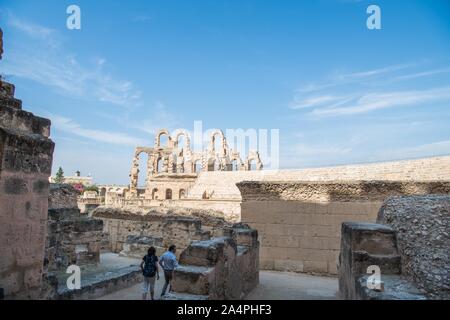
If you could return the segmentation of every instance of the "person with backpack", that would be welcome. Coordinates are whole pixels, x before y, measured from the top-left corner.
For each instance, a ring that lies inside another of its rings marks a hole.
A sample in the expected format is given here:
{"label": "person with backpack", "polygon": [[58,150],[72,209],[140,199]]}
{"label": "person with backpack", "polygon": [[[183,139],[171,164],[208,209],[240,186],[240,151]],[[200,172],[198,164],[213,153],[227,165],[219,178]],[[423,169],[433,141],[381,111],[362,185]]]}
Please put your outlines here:
{"label": "person with backpack", "polygon": [[151,300],[154,300],[154,296],[155,280],[159,280],[158,262],[158,258],[156,255],[156,249],[153,247],[149,247],[147,255],[143,257],[143,261],[141,262],[140,267],[142,271],[144,279],[143,286],[143,300],[147,300],[148,293],[150,292]]}

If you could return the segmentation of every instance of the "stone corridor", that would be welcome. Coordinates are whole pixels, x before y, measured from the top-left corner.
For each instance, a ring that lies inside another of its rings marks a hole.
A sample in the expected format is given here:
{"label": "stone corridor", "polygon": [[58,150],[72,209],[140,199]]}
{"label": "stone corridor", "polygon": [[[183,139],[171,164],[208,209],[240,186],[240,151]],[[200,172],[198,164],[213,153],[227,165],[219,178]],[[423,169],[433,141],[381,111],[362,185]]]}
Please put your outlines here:
{"label": "stone corridor", "polygon": [[[260,271],[260,284],[246,298],[246,300],[332,300],[337,299],[336,295],[338,288],[338,282],[336,278],[315,276],[303,274],[285,272],[265,271]],[[99,298],[98,300],[139,300],[142,296],[141,283],[133,286]],[[158,282],[157,280],[155,298],[158,299],[164,283],[162,276]]]}

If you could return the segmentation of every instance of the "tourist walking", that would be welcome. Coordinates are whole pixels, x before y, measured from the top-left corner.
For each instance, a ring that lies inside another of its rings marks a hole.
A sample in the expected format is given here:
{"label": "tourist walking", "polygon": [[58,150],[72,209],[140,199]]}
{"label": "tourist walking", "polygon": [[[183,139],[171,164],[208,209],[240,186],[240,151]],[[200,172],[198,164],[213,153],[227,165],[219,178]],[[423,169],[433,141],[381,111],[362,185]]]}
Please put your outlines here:
{"label": "tourist walking", "polygon": [[154,247],[150,247],[146,256],[144,256],[142,261],[140,267],[142,271],[144,279],[143,286],[143,300],[147,300],[148,294],[150,291],[151,300],[154,300],[154,296],[155,280],[159,280],[158,259],[156,255],[156,251]]}
{"label": "tourist walking", "polygon": [[169,285],[170,285],[170,288],[169,293],[170,293],[172,289],[171,285],[171,281],[173,277],[173,272],[176,267],[178,267],[178,264],[177,259],[175,255],[176,251],[176,246],[172,244],[169,248],[169,250],[162,255],[159,262],[160,265],[164,271],[165,283],[162,292],[161,296],[164,296]]}

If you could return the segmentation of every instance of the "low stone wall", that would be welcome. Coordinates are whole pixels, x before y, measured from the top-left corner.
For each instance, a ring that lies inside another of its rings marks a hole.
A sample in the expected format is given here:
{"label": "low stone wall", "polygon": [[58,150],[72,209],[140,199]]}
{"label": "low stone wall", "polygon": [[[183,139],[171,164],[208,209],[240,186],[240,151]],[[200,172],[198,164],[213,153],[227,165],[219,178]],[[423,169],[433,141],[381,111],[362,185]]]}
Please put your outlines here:
{"label": "low stone wall", "polygon": [[[208,239],[212,236],[222,234],[223,228],[227,225],[223,219],[201,215],[195,216],[189,215],[183,216],[171,214],[162,214],[158,212],[143,214],[138,214],[135,212],[130,212],[125,209],[105,207],[99,207],[92,212],[93,217],[103,220],[104,224],[104,232],[109,234],[110,240],[110,246],[113,251],[118,253],[125,249],[129,252],[135,251],[140,252],[139,246],[139,242],[144,237],[155,239],[159,238],[161,244],[162,250],[166,250],[170,245],[174,244],[179,248],[178,252],[184,250],[192,241]],[[147,250],[150,244],[158,245],[154,243],[144,241],[142,244]],[[129,236],[134,236],[136,240],[134,246]]]}
{"label": "low stone wall", "polygon": [[312,273],[330,275],[336,275],[341,237],[341,224],[346,221],[375,222],[380,208],[383,202],[387,197],[397,195],[432,194],[450,194],[450,182],[440,181],[436,182],[380,181],[316,182],[266,182],[242,182],[237,184],[242,196],[241,215],[242,222],[248,224],[259,231],[261,244],[260,257],[261,269]]}
{"label": "low stone wall", "polygon": [[70,185],[58,184],[52,184],[50,188],[49,200],[48,223],[44,265],[46,268],[45,272],[65,271],[68,266],[74,264],[79,266],[89,264],[98,264],[100,257],[100,251],[109,245],[108,235],[103,232],[103,221],[98,219],[93,219],[86,216],[82,216],[77,204],[78,191]]}
{"label": "low stone wall", "polygon": [[175,293],[168,299],[185,299],[188,294],[190,299],[231,300],[243,299],[259,282],[259,264],[258,260],[259,250],[258,234],[256,230],[250,228],[246,225],[239,224],[225,230],[224,237],[216,238],[205,241],[196,241],[189,245],[186,250],[182,252],[180,259],[180,266],[175,269],[172,288]]}

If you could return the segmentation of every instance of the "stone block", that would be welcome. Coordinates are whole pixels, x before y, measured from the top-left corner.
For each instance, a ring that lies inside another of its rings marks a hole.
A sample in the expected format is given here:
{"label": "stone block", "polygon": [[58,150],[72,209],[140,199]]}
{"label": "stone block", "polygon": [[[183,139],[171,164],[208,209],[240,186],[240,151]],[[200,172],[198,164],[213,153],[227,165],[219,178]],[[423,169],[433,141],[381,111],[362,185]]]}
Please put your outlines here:
{"label": "stone block", "polygon": [[303,261],[295,260],[275,260],[273,264],[273,269],[277,271],[288,272],[303,272],[305,271]]}
{"label": "stone block", "polygon": [[328,262],[324,261],[305,261],[303,262],[304,266],[304,272],[311,273],[323,274],[327,274],[328,272]]}

